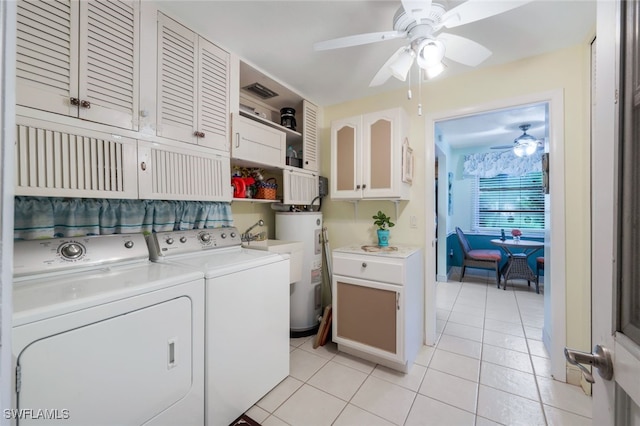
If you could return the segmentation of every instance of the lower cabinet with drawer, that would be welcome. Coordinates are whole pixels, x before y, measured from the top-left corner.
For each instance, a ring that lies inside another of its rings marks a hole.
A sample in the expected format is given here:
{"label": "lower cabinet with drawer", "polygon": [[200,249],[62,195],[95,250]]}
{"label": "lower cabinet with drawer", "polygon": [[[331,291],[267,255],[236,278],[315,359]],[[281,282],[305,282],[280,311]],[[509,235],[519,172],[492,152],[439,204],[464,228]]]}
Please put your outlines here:
{"label": "lower cabinet with drawer", "polygon": [[350,246],[334,250],[332,255],[333,265],[332,292],[333,318],[333,340],[341,351],[405,372],[411,367],[424,341],[424,269],[422,249],[414,247],[393,247],[384,249],[370,246]]}

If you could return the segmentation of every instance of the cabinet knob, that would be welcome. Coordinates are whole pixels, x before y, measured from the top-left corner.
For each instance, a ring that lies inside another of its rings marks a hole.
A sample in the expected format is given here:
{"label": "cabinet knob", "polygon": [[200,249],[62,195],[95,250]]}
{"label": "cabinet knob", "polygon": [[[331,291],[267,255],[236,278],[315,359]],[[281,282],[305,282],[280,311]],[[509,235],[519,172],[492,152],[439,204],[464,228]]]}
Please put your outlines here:
{"label": "cabinet knob", "polygon": [[365,262],[363,262],[362,265],[363,268],[366,268],[367,267],[367,263]]}
{"label": "cabinet knob", "polygon": [[356,188],[357,190],[361,189],[361,185],[357,185]]}
{"label": "cabinet knob", "polygon": [[366,189],[366,184],[363,184],[362,187],[362,189]]}
{"label": "cabinet knob", "polygon": [[205,137],[205,133],[204,132],[196,131],[194,132],[194,136],[202,138]]}
{"label": "cabinet knob", "polygon": [[91,107],[91,103],[88,101],[84,100],[80,102],[80,105],[81,107],[89,109]]}
{"label": "cabinet knob", "polygon": [[78,98],[72,97],[70,99],[70,104],[76,106],[78,106],[80,104],[80,100]]}
{"label": "cabinet knob", "polygon": [[146,162],[141,162],[140,166],[142,171],[146,171],[147,165],[146,167]]}

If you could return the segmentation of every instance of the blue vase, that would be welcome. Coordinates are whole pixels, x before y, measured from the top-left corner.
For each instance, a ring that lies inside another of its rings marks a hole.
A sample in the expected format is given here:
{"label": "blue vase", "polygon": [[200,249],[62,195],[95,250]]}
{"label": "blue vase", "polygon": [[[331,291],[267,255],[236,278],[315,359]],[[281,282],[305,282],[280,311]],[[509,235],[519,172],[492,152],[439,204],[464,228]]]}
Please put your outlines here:
{"label": "blue vase", "polygon": [[377,230],[378,240],[378,246],[383,247],[387,247],[389,244],[389,230],[387,229],[379,229]]}

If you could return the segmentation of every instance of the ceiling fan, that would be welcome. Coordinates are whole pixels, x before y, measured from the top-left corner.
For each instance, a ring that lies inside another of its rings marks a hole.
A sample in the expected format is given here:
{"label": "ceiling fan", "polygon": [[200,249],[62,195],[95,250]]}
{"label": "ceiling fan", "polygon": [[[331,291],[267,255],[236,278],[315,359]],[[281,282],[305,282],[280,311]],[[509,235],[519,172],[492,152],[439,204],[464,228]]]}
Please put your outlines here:
{"label": "ceiling fan", "polygon": [[314,44],[315,50],[326,50],[361,45],[381,41],[403,38],[408,39],[408,44],[399,48],[385,63],[370,83],[370,87],[382,85],[392,76],[404,82],[415,59],[419,67],[424,70],[427,78],[433,78],[445,70],[442,61],[444,57],[468,66],[477,66],[491,55],[491,51],[475,41],[450,33],[435,34],[444,27],[451,28],[490,17],[510,10],[528,3],[533,0],[488,1],[484,0],[469,0],[449,10],[446,10],[446,0],[402,0],[402,5],[395,14],[393,21],[393,31],[387,31],[348,36],[320,42]]}
{"label": "ceiling fan", "polygon": [[512,144],[509,145],[493,146],[489,148],[494,149],[502,149],[506,150],[513,149],[514,154],[519,157],[529,156],[534,154],[540,146],[542,148],[542,141],[527,133],[527,130],[532,126],[529,124],[523,124],[518,127],[523,131],[523,134],[517,137]]}

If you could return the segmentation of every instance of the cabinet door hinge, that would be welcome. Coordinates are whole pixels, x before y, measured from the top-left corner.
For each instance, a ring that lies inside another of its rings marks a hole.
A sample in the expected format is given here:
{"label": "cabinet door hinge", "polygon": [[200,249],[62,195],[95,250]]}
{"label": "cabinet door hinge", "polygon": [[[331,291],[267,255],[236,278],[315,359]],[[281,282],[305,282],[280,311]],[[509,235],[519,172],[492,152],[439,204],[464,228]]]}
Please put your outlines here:
{"label": "cabinet door hinge", "polygon": [[399,312],[400,308],[400,293],[396,293],[396,299],[397,309]]}
{"label": "cabinet door hinge", "polygon": [[17,366],[16,367],[16,378],[15,385],[16,393],[19,393],[21,389],[21,366],[19,365]]}

